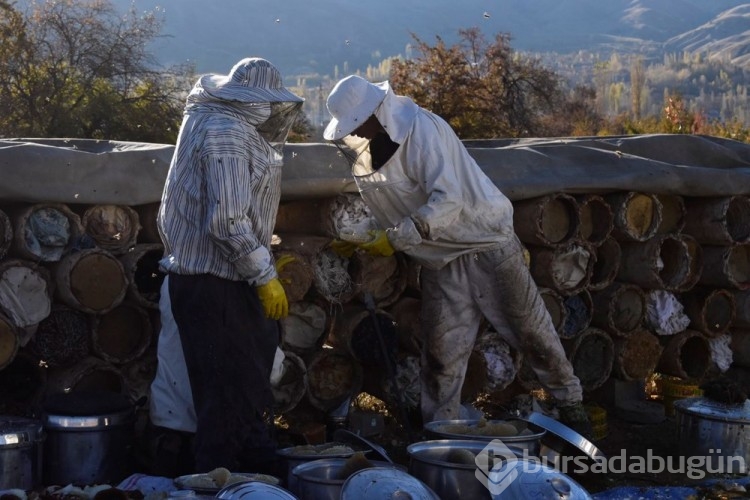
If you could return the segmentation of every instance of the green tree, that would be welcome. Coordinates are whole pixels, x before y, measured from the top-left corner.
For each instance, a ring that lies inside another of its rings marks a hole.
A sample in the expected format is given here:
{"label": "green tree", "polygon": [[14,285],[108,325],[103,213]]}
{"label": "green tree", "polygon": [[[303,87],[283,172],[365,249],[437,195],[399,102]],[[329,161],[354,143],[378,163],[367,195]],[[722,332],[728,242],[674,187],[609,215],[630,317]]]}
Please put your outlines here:
{"label": "green tree", "polygon": [[459,30],[460,42],[450,47],[439,37],[433,47],[413,34],[415,59],[393,60],[390,80],[396,91],[411,97],[419,104],[444,118],[462,139],[541,136],[549,134],[548,117],[564,99],[560,80],[554,72],[545,68],[538,60],[523,56],[513,51],[507,34],[497,34],[492,43],[488,43],[478,28]]}
{"label": "green tree", "polygon": [[3,16],[0,20],[0,137],[70,137],[172,143],[176,139],[182,114],[185,89],[189,88],[193,75],[192,67],[184,66],[160,69],[147,49],[148,44],[158,35],[163,22],[155,12],[136,13],[134,5],[126,15],[120,14],[108,0],[45,0],[31,5],[27,12],[22,13],[6,2],[0,4]]}

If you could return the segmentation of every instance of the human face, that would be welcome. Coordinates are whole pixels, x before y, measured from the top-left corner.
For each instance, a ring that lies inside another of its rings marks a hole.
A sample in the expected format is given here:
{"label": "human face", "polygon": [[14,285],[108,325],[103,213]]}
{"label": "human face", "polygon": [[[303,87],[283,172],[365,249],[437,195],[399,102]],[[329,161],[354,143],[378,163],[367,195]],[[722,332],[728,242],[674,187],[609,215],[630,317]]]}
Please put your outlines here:
{"label": "human face", "polygon": [[380,123],[375,116],[376,115],[371,115],[366,121],[350,134],[364,139],[370,140],[374,138],[377,134],[383,131],[383,129]]}

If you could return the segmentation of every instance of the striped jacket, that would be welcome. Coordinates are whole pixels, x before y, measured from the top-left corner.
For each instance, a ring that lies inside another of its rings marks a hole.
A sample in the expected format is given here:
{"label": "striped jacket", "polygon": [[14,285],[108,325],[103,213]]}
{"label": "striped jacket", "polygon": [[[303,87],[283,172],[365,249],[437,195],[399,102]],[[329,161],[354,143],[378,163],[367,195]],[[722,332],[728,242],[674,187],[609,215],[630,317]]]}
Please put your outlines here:
{"label": "striped jacket", "polygon": [[215,103],[188,104],[166,181],[157,220],[158,227],[165,249],[165,255],[160,264],[163,271],[180,274],[209,274],[235,281],[246,280],[257,287],[277,277],[269,247],[280,198],[281,178],[281,157],[259,134],[254,126],[268,118],[269,109],[262,110],[256,106],[244,110],[240,104]]}

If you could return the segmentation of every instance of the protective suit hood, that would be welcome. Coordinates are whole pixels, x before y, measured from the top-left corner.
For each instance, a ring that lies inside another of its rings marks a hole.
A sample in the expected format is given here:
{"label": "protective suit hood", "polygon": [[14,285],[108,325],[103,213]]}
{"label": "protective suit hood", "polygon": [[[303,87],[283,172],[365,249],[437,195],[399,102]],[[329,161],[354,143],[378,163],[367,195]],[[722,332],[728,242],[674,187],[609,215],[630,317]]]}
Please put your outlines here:
{"label": "protective suit hood", "polygon": [[[417,105],[411,98],[393,93],[388,82],[380,83],[386,90],[383,100],[373,113],[385,130],[392,141],[402,145],[412,128],[416,119],[419,109]],[[356,162],[358,171],[363,165],[368,163],[369,155],[366,151],[369,140],[348,134],[343,140],[347,147],[353,150],[358,158]],[[364,152],[367,157],[361,157]]]}
{"label": "protective suit hood", "polygon": [[280,73],[270,62],[260,58],[246,58],[236,63],[228,75],[208,74],[200,77],[187,97],[185,111],[186,116],[201,114],[231,115],[255,128],[260,136],[276,150],[276,155],[281,154],[283,146],[302,106],[304,100],[291,92],[283,86]]}

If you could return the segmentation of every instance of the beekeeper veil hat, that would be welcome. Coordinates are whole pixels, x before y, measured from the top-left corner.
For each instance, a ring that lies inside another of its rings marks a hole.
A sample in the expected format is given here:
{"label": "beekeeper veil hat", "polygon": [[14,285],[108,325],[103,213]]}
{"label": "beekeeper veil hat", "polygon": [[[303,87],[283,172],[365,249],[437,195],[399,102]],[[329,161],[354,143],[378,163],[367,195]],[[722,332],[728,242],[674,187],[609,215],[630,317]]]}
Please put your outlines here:
{"label": "beekeeper veil hat", "polygon": [[287,89],[283,85],[281,74],[275,66],[265,59],[254,57],[249,57],[241,60],[234,65],[228,75],[210,74],[201,77],[200,85],[205,92],[217,99],[225,101],[233,101],[250,103],[269,102],[303,102],[304,100]]}
{"label": "beekeeper veil hat", "polygon": [[327,101],[327,108],[332,117],[323,134],[325,140],[338,140],[350,134],[366,121],[370,116],[374,114],[378,107],[383,101],[390,88],[388,82],[371,83],[359,76],[351,75],[339,81],[329,94]]}
{"label": "beekeeper veil hat", "polygon": [[228,75],[208,74],[201,77],[187,98],[188,105],[203,106],[203,109],[212,109],[235,114],[242,117],[256,128],[259,133],[280,155],[289,132],[296,121],[304,100],[284,87],[281,75],[278,69],[267,60],[256,57],[249,57],[241,60],[234,65]]}

